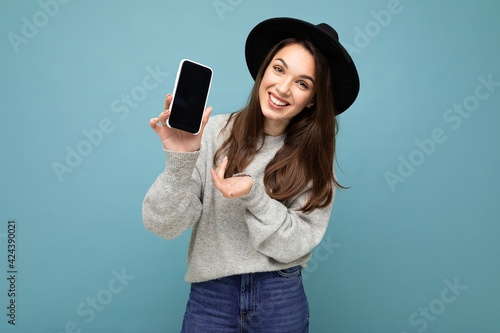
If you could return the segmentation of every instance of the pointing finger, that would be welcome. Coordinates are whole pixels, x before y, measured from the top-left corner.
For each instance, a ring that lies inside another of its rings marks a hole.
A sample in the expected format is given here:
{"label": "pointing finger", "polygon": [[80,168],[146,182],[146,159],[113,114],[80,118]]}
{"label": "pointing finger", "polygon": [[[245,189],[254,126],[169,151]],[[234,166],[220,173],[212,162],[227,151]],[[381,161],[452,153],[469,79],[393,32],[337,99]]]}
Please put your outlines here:
{"label": "pointing finger", "polygon": [[227,156],[225,156],[222,161],[220,165],[216,169],[218,177],[222,180],[224,179],[224,177],[228,164],[228,160]]}

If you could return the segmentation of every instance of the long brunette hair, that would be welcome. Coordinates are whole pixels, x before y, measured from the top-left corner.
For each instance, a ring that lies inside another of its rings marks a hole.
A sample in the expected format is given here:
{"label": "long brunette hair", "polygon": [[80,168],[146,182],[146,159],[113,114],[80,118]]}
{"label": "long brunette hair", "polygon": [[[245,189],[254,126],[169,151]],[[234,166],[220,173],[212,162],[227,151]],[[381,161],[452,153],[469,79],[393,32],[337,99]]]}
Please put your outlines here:
{"label": "long brunette hair", "polygon": [[246,107],[230,116],[225,129],[232,120],[233,125],[228,137],[215,154],[213,162],[215,165],[218,159],[225,154],[229,162],[225,177],[230,177],[237,173],[242,172],[250,163],[255,155],[262,147],[265,139],[264,126],[264,117],[261,110],[259,98],[259,88],[265,71],[277,52],[286,46],[293,44],[300,44],[314,57],[316,78],[314,104],[311,108],[305,108],[290,121],[286,129],[284,143],[266,167],[264,177],[264,184],[267,194],[271,197],[282,202],[292,198],[306,188],[310,187],[309,199],[300,210],[308,212],[316,208],[324,207],[332,202],[334,187],[343,187],[336,181],[333,170],[333,165],[335,153],[335,136],[338,130],[331,81],[331,74],[327,61],[323,55],[310,41],[300,38],[289,38],[274,46],[264,61],[258,73]]}

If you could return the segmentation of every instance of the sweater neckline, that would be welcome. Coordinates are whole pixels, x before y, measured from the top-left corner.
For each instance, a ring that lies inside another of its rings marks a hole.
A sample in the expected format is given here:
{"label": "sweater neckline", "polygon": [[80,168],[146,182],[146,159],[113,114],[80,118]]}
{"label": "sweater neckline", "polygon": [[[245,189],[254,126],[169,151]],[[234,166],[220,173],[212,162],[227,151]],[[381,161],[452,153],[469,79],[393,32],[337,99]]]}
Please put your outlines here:
{"label": "sweater neckline", "polygon": [[272,145],[276,144],[281,143],[283,142],[286,136],[286,134],[284,133],[276,136],[269,135],[265,135],[265,143]]}

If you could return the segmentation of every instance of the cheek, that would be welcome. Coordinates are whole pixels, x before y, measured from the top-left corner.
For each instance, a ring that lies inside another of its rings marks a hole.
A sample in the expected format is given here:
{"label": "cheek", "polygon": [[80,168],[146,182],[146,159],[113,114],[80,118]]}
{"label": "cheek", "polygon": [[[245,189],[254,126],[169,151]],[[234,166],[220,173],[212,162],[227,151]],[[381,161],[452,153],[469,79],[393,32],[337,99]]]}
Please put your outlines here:
{"label": "cheek", "polygon": [[297,95],[299,103],[302,105],[306,106],[307,105],[311,102],[313,98],[313,94],[309,92],[299,91],[301,92]]}
{"label": "cheek", "polygon": [[263,81],[262,81],[259,87],[258,93],[259,99],[263,99],[262,98],[266,91],[265,86]]}
{"label": "cheek", "polygon": [[260,85],[262,89],[263,88],[267,87],[270,83],[271,79],[270,75],[269,70],[266,70],[263,76],[263,77]]}

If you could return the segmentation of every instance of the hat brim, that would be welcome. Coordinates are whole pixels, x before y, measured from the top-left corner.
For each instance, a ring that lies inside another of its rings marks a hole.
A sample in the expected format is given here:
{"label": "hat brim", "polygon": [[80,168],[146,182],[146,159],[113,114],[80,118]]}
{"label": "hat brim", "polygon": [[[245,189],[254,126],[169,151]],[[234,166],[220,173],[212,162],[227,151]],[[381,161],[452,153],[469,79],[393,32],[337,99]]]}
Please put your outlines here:
{"label": "hat brim", "polygon": [[247,38],[245,48],[245,55],[248,68],[253,78],[255,79],[264,60],[273,47],[284,39],[302,36],[311,41],[324,55],[329,63],[332,74],[332,83],[336,112],[338,114],[342,113],[350,107],[358,95],[359,89],[359,79],[357,71],[351,57],[342,45],[335,39],[336,33],[329,25],[328,27],[335,33],[335,37],[318,26],[312,24],[301,20],[290,18],[273,18],[260,23],[252,29]]}

